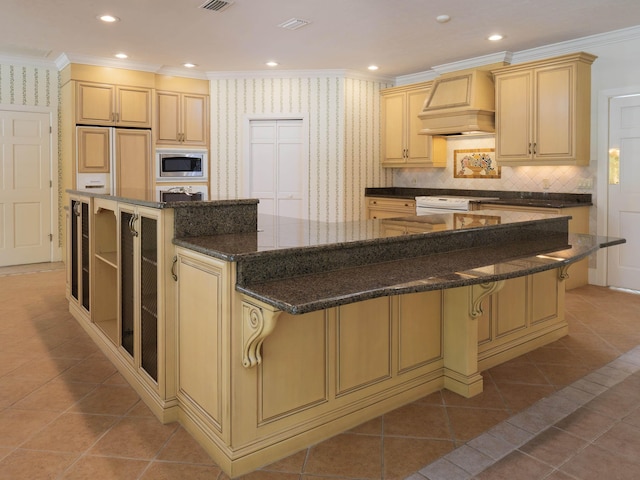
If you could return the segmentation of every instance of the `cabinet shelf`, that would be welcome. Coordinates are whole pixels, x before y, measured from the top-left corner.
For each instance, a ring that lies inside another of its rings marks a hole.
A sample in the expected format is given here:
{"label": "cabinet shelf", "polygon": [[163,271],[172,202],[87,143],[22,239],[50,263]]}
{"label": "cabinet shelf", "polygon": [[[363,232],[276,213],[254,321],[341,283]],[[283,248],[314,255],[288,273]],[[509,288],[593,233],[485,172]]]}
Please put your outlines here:
{"label": "cabinet shelf", "polygon": [[117,269],[118,268],[117,263],[117,252],[113,251],[114,252],[103,252],[97,253],[95,254],[95,258],[103,262],[112,267]]}

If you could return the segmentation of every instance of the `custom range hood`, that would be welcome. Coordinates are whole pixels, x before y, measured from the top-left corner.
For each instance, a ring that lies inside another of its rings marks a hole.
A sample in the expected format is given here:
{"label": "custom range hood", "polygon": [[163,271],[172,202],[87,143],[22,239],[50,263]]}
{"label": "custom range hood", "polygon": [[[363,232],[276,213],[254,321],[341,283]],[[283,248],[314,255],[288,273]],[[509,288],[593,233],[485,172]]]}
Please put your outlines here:
{"label": "custom range hood", "polygon": [[481,133],[495,133],[495,98],[493,77],[490,71],[484,70],[468,70],[445,75],[435,79],[430,93],[419,116],[422,122],[422,128],[419,134],[434,135],[447,135]]}

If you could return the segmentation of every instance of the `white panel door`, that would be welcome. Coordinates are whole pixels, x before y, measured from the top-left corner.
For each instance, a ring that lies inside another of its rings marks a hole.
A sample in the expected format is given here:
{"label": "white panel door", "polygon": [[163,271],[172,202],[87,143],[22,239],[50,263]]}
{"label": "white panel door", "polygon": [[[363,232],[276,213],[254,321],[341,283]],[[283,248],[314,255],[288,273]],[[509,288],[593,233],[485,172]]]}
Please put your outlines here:
{"label": "white panel door", "polygon": [[50,114],[28,112],[0,111],[0,266],[47,262],[52,259],[51,235],[51,182],[50,135]]}
{"label": "white panel door", "polygon": [[251,120],[250,125],[250,162],[249,166],[250,186],[249,196],[260,199],[258,207],[258,213],[300,218],[306,218],[306,198],[304,188],[307,169],[304,157],[303,138],[303,120],[293,120]]}
{"label": "white panel door", "polygon": [[636,290],[640,289],[640,219],[640,95],[611,98],[610,108],[609,161],[608,210],[608,236],[626,238],[625,244],[608,249],[607,283],[612,286]]}

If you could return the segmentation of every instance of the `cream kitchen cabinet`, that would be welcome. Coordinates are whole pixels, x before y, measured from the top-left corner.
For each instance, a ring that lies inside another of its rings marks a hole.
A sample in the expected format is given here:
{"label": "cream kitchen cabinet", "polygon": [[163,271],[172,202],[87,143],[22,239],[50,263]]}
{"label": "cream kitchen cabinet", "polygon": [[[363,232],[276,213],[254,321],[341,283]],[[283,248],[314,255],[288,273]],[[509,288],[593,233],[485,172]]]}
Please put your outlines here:
{"label": "cream kitchen cabinet", "polygon": [[422,127],[421,122],[418,116],[429,93],[432,82],[411,85],[386,89],[381,92],[382,167],[446,167],[446,140],[442,137],[435,137],[419,134]]}
{"label": "cream kitchen cabinet", "polygon": [[367,219],[378,219],[399,217],[415,215],[416,207],[414,199],[406,199],[379,197],[367,197]]}
{"label": "cream kitchen cabinet", "polygon": [[588,165],[590,161],[590,114],[591,84],[590,77],[591,65],[596,57],[586,53],[578,53],[540,61],[501,68],[493,71],[496,85],[496,157],[499,164],[512,166],[525,165]]}
{"label": "cream kitchen cabinet", "polygon": [[76,113],[75,120],[77,124],[147,128],[152,128],[152,104],[151,89],[147,88],[84,82],[78,82],[76,86]]}
{"label": "cream kitchen cabinet", "polygon": [[70,309],[82,318],[88,319],[91,311],[90,293],[92,272],[91,267],[91,199],[70,195],[70,208],[68,220],[67,265],[67,294],[70,304]]}
{"label": "cream kitchen cabinet", "polygon": [[209,99],[208,95],[163,91],[157,91],[157,114],[156,145],[208,146],[209,116],[209,109],[208,105]]}
{"label": "cream kitchen cabinet", "polygon": [[[112,129],[101,127],[77,127],[77,145],[78,173],[109,173],[114,166],[112,174],[115,178],[115,195],[122,196],[133,191],[143,191],[150,188],[152,180],[152,171],[151,132],[147,129],[128,129],[120,128]],[[112,145],[111,134],[115,140]],[[113,165],[110,164],[113,156]]]}
{"label": "cream kitchen cabinet", "polygon": [[71,210],[79,212],[77,216],[72,215],[69,227],[71,261],[68,268],[70,310],[87,332],[157,416],[164,421],[175,421],[175,405],[175,282],[172,275],[174,211],[170,208],[151,208],[107,198],[71,194]]}

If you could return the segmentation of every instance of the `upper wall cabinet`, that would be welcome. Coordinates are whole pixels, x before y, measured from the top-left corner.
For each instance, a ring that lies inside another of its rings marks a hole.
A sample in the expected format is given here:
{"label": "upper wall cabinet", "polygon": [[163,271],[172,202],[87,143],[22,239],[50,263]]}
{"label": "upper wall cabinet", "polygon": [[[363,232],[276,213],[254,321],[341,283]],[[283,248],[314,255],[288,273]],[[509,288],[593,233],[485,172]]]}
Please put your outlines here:
{"label": "upper wall cabinet", "polygon": [[432,82],[411,85],[386,89],[381,92],[381,108],[382,116],[381,120],[382,136],[382,167],[446,167],[446,142],[443,138],[420,134],[422,125],[418,115],[421,111],[424,103],[429,94]]}
{"label": "upper wall cabinet", "polygon": [[157,116],[156,145],[208,146],[209,117],[208,112],[208,96],[199,94],[157,91]]}
{"label": "upper wall cabinet", "polygon": [[148,128],[152,127],[152,104],[151,89],[147,88],[94,83],[78,82],[76,89],[76,123],[80,124]]}
{"label": "upper wall cabinet", "polygon": [[590,135],[591,65],[597,57],[586,53],[578,53],[534,62],[501,68],[494,71],[496,90],[496,158],[500,165],[588,165],[590,161]]}

